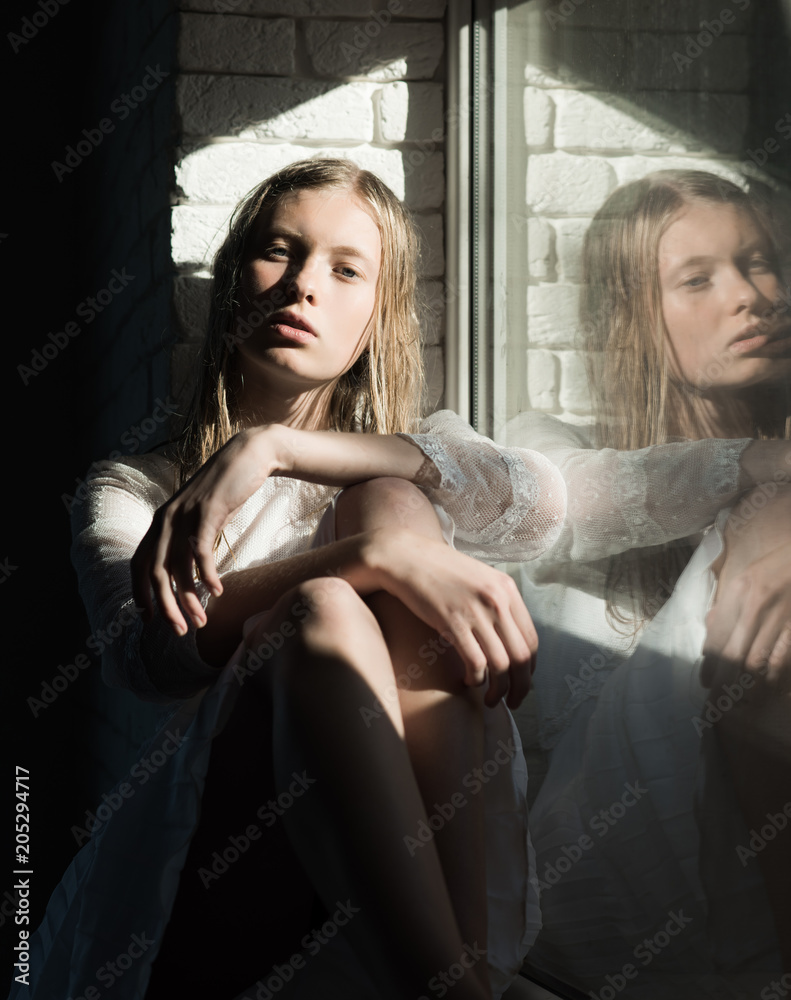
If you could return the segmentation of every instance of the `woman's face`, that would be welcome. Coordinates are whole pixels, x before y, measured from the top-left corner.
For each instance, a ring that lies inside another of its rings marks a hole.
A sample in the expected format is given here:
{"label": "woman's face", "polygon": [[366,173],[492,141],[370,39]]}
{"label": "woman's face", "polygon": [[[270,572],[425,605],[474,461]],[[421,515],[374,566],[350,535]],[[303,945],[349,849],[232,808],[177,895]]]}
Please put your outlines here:
{"label": "woman's face", "polygon": [[791,341],[787,308],[780,308],[780,282],[774,268],[769,242],[749,211],[733,205],[700,200],[684,206],[662,236],[659,246],[659,272],[663,314],[669,342],[670,365],[675,375],[687,383],[705,390],[738,389],[762,382],[786,378],[791,372]]}
{"label": "woman's face", "polygon": [[335,189],[300,190],[286,196],[270,211],[259,215],[252,232],[247,257],[243,266],[234,333],[245,375],[253,381],[269,380],[274,375],[297,393],[332,382],[349,369],[368,344],[381,259],[381,242],[378,228],[359,200],[351,192]]}

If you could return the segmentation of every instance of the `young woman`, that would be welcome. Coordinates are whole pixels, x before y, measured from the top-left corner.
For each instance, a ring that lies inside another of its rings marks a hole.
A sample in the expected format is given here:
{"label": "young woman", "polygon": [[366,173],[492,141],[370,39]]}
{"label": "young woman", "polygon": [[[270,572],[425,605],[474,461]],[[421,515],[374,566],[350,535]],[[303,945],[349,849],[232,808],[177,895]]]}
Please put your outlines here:
{"label": "young woman", "polygon": [[[544,927],[529,958],[533,966],[602,997],[612,991],[638,997],[745,995],[756,997],[774,973],[791,967],[788,851],[769,833],[761,849],[750,835],[785,807],[791,782],[787,737],[789,674],[787,485],[791,479],[791,450],[787,438],[791,336],[776,244],[765,211],[739,188],[709,173],[662,171],[617,190],[596,215],[585,240],[582,312],[597,417],[593,437],[537,414],[515,421],[512,438],[541,451],[561,468],[568,490],[568,516],[556,546],[522,570],[523,593],[539,630],[543,665],[536,677],[541,746],[550,753],[548,771],[531,813]],[[770,483],[742,500],[744,490],[758,482]]]}
{"label": "young woman", "polygon": [[[416,235],[402,206],[379,180],[346,161],[316,160],[293,164],[260,185],[239,207],[215,262],[212,313],[192,410],[176,447],[100,466],[86,501],[75,510],[73,556],[93,629],[126,623],[102,661],[106,680],[164,705],[162,725],[109,799],[120,804],[73,861],[31,945],[31,987],[11,994],[39,998],[89,995],[112,980],[115,997],[208,996],[420,996],[451,980],[457,999],[497,996],[515,974],[538,926],[525,807],[526,774],[516,731],[503,699],[515,708],[529,688],[536,647],[532,622],[510,578],[450,548],[452,521],[407,480],[433,484],[461,534],[472,539],[499,518],[499,527],[480,548],[497,558],[497,542],[529,559],[552,542],[564,515],[565,487],[549,462],[527,451],[504,452],[460,437],[446,443],[387,436],[384,459],[373,460],[371,433],[414,430],[419,407],[419,341],[414,308]],[[474,493],[493,482],[500,494],[479,507]],[[398,478],[358,484],[384,473]]]}

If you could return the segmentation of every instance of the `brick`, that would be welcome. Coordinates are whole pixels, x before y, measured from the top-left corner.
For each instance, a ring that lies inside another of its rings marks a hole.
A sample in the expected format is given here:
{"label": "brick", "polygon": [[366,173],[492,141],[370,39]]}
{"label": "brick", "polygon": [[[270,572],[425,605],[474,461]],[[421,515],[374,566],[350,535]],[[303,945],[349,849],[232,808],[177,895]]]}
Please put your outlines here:
{"label": "brick", "polygon": [[577,286],[554,284],[527,286],[528,341],[531,346],[540,347],[575,347],[579,328],[578,310],[579,290]]}
{"label": "brick", "polygon": [[420,282],[418,288],[418,312],[421,334],[421,342],[426,345],[435,345],[440,343],[443,339],[445,308],[444,288],[442,282],[429,280]]}
{"label": "brick", "polygon": [[427,84],[397,82],[383,86],[379,100],[379,129],[381,140],[389,142],[416,141],[438,143],[444,140],[443,99],[443,85],[431,83]]}
{"label": "brick", "polygon": [[179,7],[183,10],[270,16],[284,15],[291,17],[330,17],[342,15],[361,18],[367,16],[372,6],[370,0],[179,0]]}
{"label": "brick", "polygon": [[564,410],[584,414],[591,413],[591,401],[588,381],[583,354],[578,351],[561,351],[559,355],[561,370],[559,401]]}
{"label": "brick", "polygon": [[722,35],[705,48],[697,44],[695,34],[657,34],[639,32],[630,37],[629,46],[632,53],[630,74],[632,85],[641,90],[676,90],[738,93],[748,89],[751,62],[748,37],[744,35]]}
{"label": "brick", "polygon": [[420,150],[403,150],[402,155],[402,165],[404,196],[407,204],[414,210],[436,209],[443,205],[445,198],[444,154],[438,152],[425,154]]}
{"label": "brick", "polygon": [[443,217],[439,214],[430,214],[426,215],[417,215],[414,220],[421,235],[421,254],[420,273],[422,277],[438,277],[444,273],[444,244]]}
{"label": "brick", "polygon": [[668,169],[689,169],[710,171],[744,187],[744,179],[739,172],[739,165],[728,161],[721,161],[714,158],[698,158],[675,156],[654,157],[640,156],[614,158],[610,161],[619,185],[640,179],[653,171]]}
{"label": "brick", "polygon": [[536,213],[570,215],[593,214],[615,186],[616,181],[614,169],[605,159],[594,156],[573,156],[561,151],[549,154],[535,154],[529,158],[527,181],[527,203]]}
{"label": "brick", "polygon": [[440,406],[444,393],[444,362],[442,346],[426,345],[422,350],[425,378],[424,402],[423,409],[426,414],[432,412]]}
{"label": "brick", "polygon": [[735,151],[739,150],[746,123],[745,99],[733,96],[666,92],[640,95],[640,107],[636,106],[633,99],[620,98],[612,94],[553,91],[556,106],[555,145],[564,150],[588,149],[633,152],[697,152],[709,145]]}
{"label": "brick", "polygon": [[313,70],[320,76],[336,78],[361,77],[379,81],[402,79],[432,79],[437,69],[444,47],[443,25],[427,23],[414,24],[395,22],[383,25],[372,17],[363,22],[337,21],[310,21],[305,24],[306,43]]}
{"label": "brick", "polygon": [[547,147],[553,144],[554,101],[546,91],[535,87],[525,87],[524,102],[525,133],[527,145],[533,147]]}
{"label": "brick", "polygon": [[176,166],[175,174],[177,186],[190,203],[235,204],[255,186],[276,171],[297,160],[325,156],[349,159],[380,177],[398,197],[415,210],[439,208],[444,200],[444,158],[441,153],[423,154],[415,167],[407,161],[411,151],[380,148],[366,145],[351,147],[323,147],[245,142],[223,142],[209,144],[183,154]]}
{"label": "brick", "polygon": [[227,226],[232,210],[232,206],[222,205],[200,206],[183,205],[172,208],[172,234],[171,241],[173,262],[176,266],[191,269],[205,269],[210,263],[216,251],[227,233]]}
{"label": "brick", "polygon": [[177,54],[179,70],[183,72],[210,72],[278,76],[294,74],[295,28],[293,19],[262,20],[257,18],[193,13],[185,13],[180,16],[180,28]]}
{"label": "brick", "polygon": [[539,410],[550,411],[556,410],[558,406],[558,381],[559,367],[556,357],[551,351],[543,349],[527,350],[527,385],[530,408]]}
{"label": "brick", "polygon": [[582,247],[585,234],[590,224],[590,219],[578,219],[570,218],[554,220],[554,227],[556,235],[556,243],[558,280],[567,283],[582,283]]}
{"label": "brick", "polygon": [[370,141],[373,137],[372,84],[356,83],[339,86],[315,81],[261,77],[184,75],[177,80],[176,95],[184,134],[198,136],[238,135],[242,138],[306,139],[324,141]]}
{"label": "brick", "polygon": [[529,274],[532,278],[547,280],[553,278],[555,267],[554,251],[555,237],[555,230],[546,220],[535,217],[527,219],[527,251]]}
{"label": "brick", "polygon": [[173,281],[173,307],[181,342],[202,343],[206,335],[210,301],[211,274],[207,271],[186,275],[177,275]]}
{"label": "brick", "polygon": [[[546,17],[537,7],[531,5],[531,9],[520,18],[518,30],[522,31],[525,42],[525,77],[527,82],[539,86],[571,85],[580,89],[588,88],[623,90],[629,88],[626,36],[619,24],[608,30],[570,28],[566,26],[554,29]],[[576,16],[567,20],[569,25],[577,25]]]}

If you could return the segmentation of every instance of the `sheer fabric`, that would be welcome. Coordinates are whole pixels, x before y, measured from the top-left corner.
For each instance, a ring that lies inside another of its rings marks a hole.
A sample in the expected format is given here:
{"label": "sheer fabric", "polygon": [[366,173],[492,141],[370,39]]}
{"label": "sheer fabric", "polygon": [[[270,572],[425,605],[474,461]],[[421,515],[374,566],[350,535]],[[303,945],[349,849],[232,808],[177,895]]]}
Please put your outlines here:
{"label": "sheer fabric", "polygon": [[[222,729],[240,689],[231,669],[240,659],[242,646],[221,672],[207,665],[197,653],[194,627],[181,639],[156,618],[146,626],[133,610],[129,561],[157,509],[174,491],[174,467],[162,453],[94,464],[87,497],[73,508],[73,560],[92,627],[118,637],[103,652],[102,670],[105,681],[163,706],[162,726],[141,752],[145,755],[178,735],[180,748],[93,836],[75,858],[53,895],[43,923],[31,940],[31,1000],[63,1000],[64,996],[82,994],[108,956],[121,952],[141,928],[158,942],[168,919],[186,854],[197,820],[212,738]],[[453,520],[439,510],[449,542],[455,529],[464,547],[497,562],[515,550],[527,559],[555,542],[565,510],[564,484],[547,460],[523,451],[505,452],[478,436],[457,419],[440,421],[441,442],[427,423],[419,441],[442,474],[431,499],[443,501]],[[510,778],[487,795],[485,805],[490,978],[497,997],[517,971],[540,926],[532,849],[527,828],[527,774],[516,727],[505,705],[486,713],[485,752],[494,755],[505,732],[518,748],[510,766]],[[216,559],[220,573],[286,558],[308,549],[338,490],[273,476],[247,501],[228,524]],[[155,946],[113,988],[119,1000],[142,1000]],[[457,437],[448,434],[448,423],[461,428]],[[197,585],[204,606],[209,594]]]}
{"label": "sheer fabric", "polygon": [[[759,869],[735,863],[734,845],[749,839],[710,726],[701,725],[709,692],[698,681],[706,616],[715,595],[716,581],[711,568],[721,552],[728,507],[740,492],[740,457],[750,440],[685,442],[628,452],[591,449],[584,431],[544,415],[529,414],[510,424],[507,439],[542,451],[561,470],[568,492],[567,517],[553,547],[519,568],[522,593],[540,635],[539,666],[534,678],[537,725],[521,711],[515,714],[526,748],[548,750],[548,769],[532,808],[530,821],[540,882],[543,929],[529,956],[532,965],[595,995],[609,985],[607,976],[631,963],[639,973],[626,992],[631,998],[729,996],[733,985],[765,984],[767,971],[780,970],[776,941]],[[694,554],[663,607],[634,637],[614,630],[607,618],[603,587],[610,554],[682,538],[696,542]],[[658,934],[671,943],[654,954],[640,944]],[[669,920],[681,912],[683,926],[664,932]]]}

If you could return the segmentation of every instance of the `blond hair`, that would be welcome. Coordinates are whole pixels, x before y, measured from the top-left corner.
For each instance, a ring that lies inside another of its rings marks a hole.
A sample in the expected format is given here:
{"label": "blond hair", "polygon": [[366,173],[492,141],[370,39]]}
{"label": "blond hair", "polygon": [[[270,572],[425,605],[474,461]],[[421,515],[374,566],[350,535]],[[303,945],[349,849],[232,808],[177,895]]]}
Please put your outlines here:
{"label": "blond hair", "polygon": [[[658,270],[658,251],[661,238],[684,206],[695,201],[733,205],[749,213],[768,237],[775,269],[779,272],[779,252],[768,213],[760,201],[731,182],[708,172],[690,170],[658,171],[614,191],[596,215],[584,238],[581,319],[586,359],[596,421],[596,445],[630,451],[670,441],[678,426],[690,437],[707,437],[699,412],[700,389],[676,378],[671,369]],[[691,546],[683,542],[635,550],[611,558],[607,587],[607,610],[612,624],[637,628],[661,607],[691,555]],[[757,437],[787,437],[787,400],[783,392],[769,393],[763,388],[745,394],[753,421],[752,434]],[[622,609],[625,595],[632,610]]]}
{"label": "blond hair", "polygon": [[[229,384],[231,355],[245,335],[246,318],[236,316],[241,276],[251,232],[261,212],[273,210],[282,199],[299,190],[340,189],[354,195],[370,214],[381,234],[381,258],[369,344],[350,369],[338,378],[329,401],[330,429],[388,433],[414,430],[419,422],[423,383],[418,320],[416,315],[417,233],[407,209],[378,177],[350,161],[331,158],[315,158],[292,163],[258,185],[237,205],[229,224],[229,232],[214,258],[208,331],[199,362],[196,387],[177,445],[178,482],[182,483],[242,428]],[[261,310],[256,314],[259,325],[266,318]]]}

